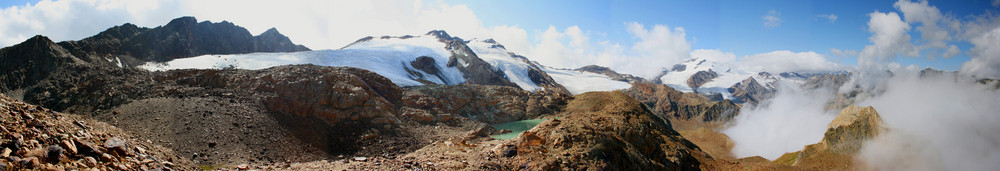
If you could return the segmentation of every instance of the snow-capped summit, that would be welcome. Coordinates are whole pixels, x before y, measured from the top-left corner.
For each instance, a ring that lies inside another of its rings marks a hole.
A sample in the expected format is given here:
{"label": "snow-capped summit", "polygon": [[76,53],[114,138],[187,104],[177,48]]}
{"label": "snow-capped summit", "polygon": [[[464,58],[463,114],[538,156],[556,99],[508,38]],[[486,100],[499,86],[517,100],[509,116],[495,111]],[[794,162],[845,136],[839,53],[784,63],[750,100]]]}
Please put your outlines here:
{"label": "snow-capped summit", "polygon": [[[696,58],[692,58],[680,64],[675,65],[670,70],[665,71],[664,75],[659,77],[661,83],[684,92],[701,92],[708,93],[717,92],[727,94],[727,88],[754,74],[733,69],[731,65],[719,63],[705,59]],[[705,80],[691,80],[694,75],[715,75],[699,78]],[[698,84],[688,84],[689,80],[700,83]],[[706,74],[697,74],[700,72]],[[694,87],[691,85],[697,85]]]}
{"label": "snow-capped summit", "polygon": [[280,65],[299,64],[311,64],[327,66],[343,66],[360,68],[373,71],[392,80],[392,82],[401,86],[416,86],[428,84],[442,84],[451,85],[467,83],[474,84],[514,86],[530,91],[545,90],[563,93],[569,93],[536,64],[521,56],[511,53],[498,43],[491,39],[466,41],[460,38],[451,36],[444,31],[436,30],[420,35],[365,37],[339,49],[288,53],[261,53],[226,55],[207,55],[177,59],[163,63],[148,63],[140,67],[152,70],[160,70],[198,68],[224,68],[233,67],[243,69],[261,69]]}

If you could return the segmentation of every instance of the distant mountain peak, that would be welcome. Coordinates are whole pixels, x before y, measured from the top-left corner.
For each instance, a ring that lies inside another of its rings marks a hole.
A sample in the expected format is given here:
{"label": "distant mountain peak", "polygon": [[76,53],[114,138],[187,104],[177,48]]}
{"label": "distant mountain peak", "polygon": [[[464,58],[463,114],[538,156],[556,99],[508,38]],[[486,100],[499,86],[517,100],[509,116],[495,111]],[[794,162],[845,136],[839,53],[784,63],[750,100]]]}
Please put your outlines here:
{"label": "distant mountain peak", "polygon": [[425,34],[425,35],[429,35],[434,36],[440,38],[449,38],[453,37],[449,35],[446,31],[442,30],[432,30]]}
{"label": "distant mountain peak", "polygon": [[197,23],[197,19],[195,17],[191,16],[184,16],[182,17],[176,18],[170,21],[167,25],[180,25],[189,24],[193,24]]}
{"label": "distant mountain peak", "polygon": [[45,36],[41,35],[37,35],[28,39],[19,45],[24,45],[36,47],[46,47],[55,43],[52,40]]}

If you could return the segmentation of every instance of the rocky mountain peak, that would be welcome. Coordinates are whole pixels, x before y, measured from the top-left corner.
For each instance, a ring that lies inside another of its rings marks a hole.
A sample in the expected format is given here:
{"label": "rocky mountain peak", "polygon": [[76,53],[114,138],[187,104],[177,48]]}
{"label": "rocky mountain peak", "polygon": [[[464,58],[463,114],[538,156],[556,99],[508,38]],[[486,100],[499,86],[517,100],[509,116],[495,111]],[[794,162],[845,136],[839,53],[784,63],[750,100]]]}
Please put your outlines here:
{"label": "rocky mountain peak", "polygon": [[442,39],[448,39],[452,38],[446,31],[442,30],[433,30],[428,32],[424,35],[436,36],[435,37]]}
{"label": "rocky mountain peak", "polygon": [[884,131],[882,120],[880,116],[874,108],[870,106],[866,107],[861,107],[852,105],[843,109],[828,126],[828,130],[824,135],[822,142],[835,152],[848,153],[852,153],[859,150],[864,140],[872,138]]}
{"label": "rocky mountain peak", "polygon": [[57,68],[77,61],[64,49],[60,47],[47,37],[39,35],[37,35],[19,44],[0,49],[0,73],[4,73],[0,77],[0,92],[4,92],[21,88],[25,86],[31,85],[42,79],[47,78],[51,71]]}
{"label": "rocky mountain peak", "polygon": [[589,65],[573,70],[575,71],[588,72],[605,75],[609,77],[613,80],[627,82],[631,83],[640,82],[645,82],[645,79],[628,74],[621,74],[609,68],[601,66],[595,65]]}
{"label": "rocky mountain peak", "polygon": [[284,52],[305,51],[309,51],[310,49],[302,45],[293,44],[291,40],[286,36],[280,33],[276,28],[272,27],[259,35],[254,37],[255,48],[259,51],[266,52]]}
{"label": "rocky mountain peak", "polygon": [[706,83],[711,81],[719,76],[716,72],[711,69],[710,69],[706,71],[699,71],[691,76],[687,81],[687,84],[693,89],[697,92],[697,88]]}
{"label": "rocky mountain peak", "polygon": [[99,33],[98,34],[84,39],[84,41],[110,40],[114,40],[123,39],[134,36],[148,29],[146,28],[141,28],[133,24],[129,23],[124,24],[119,26],[115,26]]}
{"label": "rocky mountain peak", "polygon": [[258,35],[259,36],[280,36],[284,37],[284,35],[283,35],[279,32],[278,31],[275,27],[273,27]]}
{"label": "rocky mountain peak", "polygon": [[164,27],[172,27],[187,26],[197,24],[197,20],[195,17],[191,16],[183,16],[185,17],[180,17],[172,20]]}
{"label": "rocky mountain peak", "polygon": [[36,48],[34,49],[41,48],[50,48],[56,44],[52,41],[52,40],[45,36],[40,35],[36,35],[15,46],[26,46],[30,48]]}
{"label": "rocky mountain peak", "polygon": [[756,104],[765,99],[769,99],[775,95],[777,91],[773,88],[763,85],[752,77],[750,77],[730,87],[729,89],[734,99],[739,102],[748,102],[754,104]]}

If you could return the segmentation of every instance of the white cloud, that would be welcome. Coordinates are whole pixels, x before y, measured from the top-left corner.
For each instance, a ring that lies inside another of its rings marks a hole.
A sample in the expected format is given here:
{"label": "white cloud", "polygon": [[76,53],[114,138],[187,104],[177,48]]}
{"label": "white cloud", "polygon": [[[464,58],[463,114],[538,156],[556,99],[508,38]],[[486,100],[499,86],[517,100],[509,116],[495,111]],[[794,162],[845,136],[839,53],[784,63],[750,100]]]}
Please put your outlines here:
{"label": "white cloud", "polygon": [[[953,40],[952,35],[957,34],[957,29],[948,29],[959,25],[959,21],[953,18],[943,15],[937,7],[930,6],[927,1],[916,2],[912,2],[908,0],[899,0],[893,6],[901,11],[906,22],[910,24],[917,23],[921,23],[921,25],[916,27],[917,31],[921,32],[921,39],[923,43],[920,46],[921,49],[930,50],[931,53],[927,53],[926,56],[932,59],[939,55],[946,57],[951,47],[948,44],[949,41]],[[957,54],[953,52],[952,54]]]}
{"label": "white cloud", "polygon": [[817,15],[817,17],[828,20],[831,23],[835,23],[838,18],[838,16],[834,14],[820,14],[822,15]]}
{"label": "white cloud", "polygon": [[993,0],[992,2],[992,6],[996,7],[1000,6],[1000,0]]}
{"label": "white cloud", "polygon": [[520,27],[514,26],[503,25],[501,26],[497,26],[492,28],[490,32],[492,33],[492,38],[503,45],[504,45],[506,49],[512,52],[522,55],[527,55],[532,45],[528,40],[528,36],[526,31]]}
{"label": "white cloud", "polygon": [[686,33],[683,27],[676,27],[671,30],[669,26],[658,24],[647,30],[642,24],[633,22],[626,23],[628,32],[635,38],[640,40],[633,45],[632,50],[636,52],[637,57],[625,60],[631,64],[620,67],[632,70],[640,69],[644,73],[634,72],[646,76],[654,76],[659,73],[664,66],[671,66],[690,58],[691,47],[685,39]]}
{"label": "white cloud", "polygon": [[1000,108],[1000,91],[992,90],[991,86],[979,84],[964,77],[947,74],[938,76],[926,77],[919,77],[919,68],[894,70],[895,75],[887,80],[885,91],[860,101],[861,106],[873,106],[882,118],[889,131],[864,144],[858,159],[867,162],[873,170],[994,170],[1000,166],[1000,144],[1000,135],[994,131],[1000,129],[1000,116],[996,113]]}
{"label": "white cloud", "polygon": [[948,49],[941,55],[945,58],[950,58],[960,54],[961,52],[961,51],[957,46],[953,45],[949,45]]}
{"label": "white cloud", "polygon": [[253,34],[258,34],[272,27],[276,28],[295,42],[316,49],[335,49],[366,36],[421,34],[431,30],[442,29],[453,35],[465,38],[479,37],[483,38],[496,36],[498,41],[510,46],[511,51],[526,52],[527,40],[519,40],[527,37],[523,30],[515,26],[499,26],[491,28],[484,27],[473,11],[463,5],[452,5],[438,1],[427,2],[416,0],[338,1],[305,0],[299,1],[227,0],[215,0],[211,1],[189,0],[176,1],[168,0],[135,1],[119,0],[43,0],[34,5],[10,7],[0,10],[0,46],[7,46],[19,43],[34,35],[46,35],[56,41],[81,39],[98,33],[110,27],[128,22],[145,27],[155,27],[165,24],[172,19],[182,16],[194,16],[202,21],[209,20],[215,22],[226,20],[246,28]]}
{"label": "white cloud", "polygon": [[527,56],[531,59],[548,66],[563,68],[575,68],[587,65],[595,64],[609,67],[619,72],[634,74],[645,77],[652,77],[661,72],[664,67],[671,66],[690,58],[691,52],[690,45],[686,40],[686,34],[683,28],[679,27],[671,28],[665,25],[655,25],[648,29],[642,24],[632,22],[624,24],[626,29],[636,42],[629,48],[625,48],[618,44],[605,41],[594,43],[587,32],[576,26],[567,27],[564,31],[560,31],[552,25],[538,36],[536,45]]}
{"label": "white cloud", "polygon": [[873,34],[868,40],[874,44],[867,45],[860,53],[858,66],[863,68],[878,67],[877,63],[887,62],[895,59],[898,54],[906,56],[919,56],[919,50],[910,42],[911,38],[907,31],[911,28],[910,25],[902,21],[898,14],[894,12],[885,13],[877,12],[869,13],[870,19],[868,23],[869,31]]}
{"label": "white cloud", "polygon": [[764,23],[763,24],[765,27],[772,28],[780,26],[782,21],[778,16],[781,14],[774,10],[770,10],[767,14],[762,17],[762,19]]}
{"label": "white cloud", "polygon": [[736,55],[730,52],[724,52],[720,50],[714,49],[698,49],[691,52],[691,58],[705,59],[714,62],[718,64],[731,64],[735,63],[738,59]]}
{"label": "white cloud", "polygon": [[826,72],[840,71],[844,69],[844,67],[838,64],[828,61],[825,56],[819,54],[814,52],[794,52],[782,50],[747,56],[743,58],[738,62],[737,67],[744,71],[757,72],[764,71],[772,73],[793,72],[803,72],[807,73]]}
{"label": "white cloud", "polygon": [[565,34],[557,30],[556,26],[551,26],[536,37],[539,37],[535,39],[538,40],[537,44],[532,48],[528,58],[532,59],[542,64],[555,67],[561,67],[566,68],[579,67],[586,64],[581,61],[592,61],[593,57],[582,52],[583,49],[571,49],[564,44],[564,40]]}
{"label": "white cloud", "polygon": [[821,140],[826,129],[826,125],[833,120],[836,114],[823,110],[827,102],[818,99],[828,99],[833,97],[832,89],[825,89],[803,90],[794,84],[782,81],[779,85],[778,91],[775,97],[760,105],[745,105],[735,119],[729,123],[733,125],[721,131],[733,140],[734,144],[732,152],[736,157],[746,157],[758,155],[767,159],[774,160],[784,153],[798,151],[806,145],[817,143]]}
{"label": "white cloud", "polygon": [[171,1],[86,1],[82,0],[64,1],[41,0],[33,5],[14,6],[0,9],[0,46],[10,46],[21,42],[35,35],[43,34],[54,40],[72,40],[81,39],[96,34],[105,29],[128,22],[140,25],[152,25],[167,22],[175,16],[179,16],[180,12],[171,9],[176,9],[181,6]]}
{"label": "white cloud", "polygon": [[589,48],[588,45],[590,41],[589,37],[585,35],[583,31],[577,26],[571,26],[566,29],[565,34],[570,37],[570,45],[576,48],[586,49]]}
{"label": "white cloud", "polygon": [[963,73],[973,75],[977,77],[981,77],[1000,78],[1000,26],[992,30],[970,40],[973,46],[968,53],[971,58],[971,60],[964,62],[960,70]]}

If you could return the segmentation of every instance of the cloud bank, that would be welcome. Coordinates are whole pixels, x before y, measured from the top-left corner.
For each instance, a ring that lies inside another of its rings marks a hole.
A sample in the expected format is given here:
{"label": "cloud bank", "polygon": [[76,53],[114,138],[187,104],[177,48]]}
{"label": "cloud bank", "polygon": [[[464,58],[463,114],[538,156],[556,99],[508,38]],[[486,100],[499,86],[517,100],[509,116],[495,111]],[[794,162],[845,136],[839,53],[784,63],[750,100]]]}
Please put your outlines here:
{"label": "cloud bank", "polygon": [[951,74],[920,78],[918,69],[904,69],[895,71],[896,75],[888,80],[885,92],[859,102],[858,104],[874,106],[883,119],[890,131],[866,143],[858,158],[879,170],[993,170],[1000,167],[1000,141],[1000,133],[995,132],[1000,129],[1000,116],[995,112],[1000,110],[1000,92],[987,85],[979,84],[968,78]]}
{"label": "cloud bank", "polygon": [[823,110],[827,101],[814,99],[830,99],[833,95],[832,89],[802,90],[792,83],[784,82],[779,82],[780,87],[775,97],[758,106],[744,105],[736,119],[729,122],[734,125],[722,131],[735,142],[732,152],[735,157],[739,158],[759,155],[770,160],[776,159],[785,153],[799,151],[806,145],[817,143],[821,140],[826,130],[826,126],[837,114]]}
{"label": "cloud bank", "polygon": [[738,65],[741,70],[756,72],[765,71],[771,73],[793,72],[810,73],[817,73],[842,71],[846,68],[836,63],[828,61],[826,57],[814,52],[773,51],[766,53],[750,55],[742,58]]}

